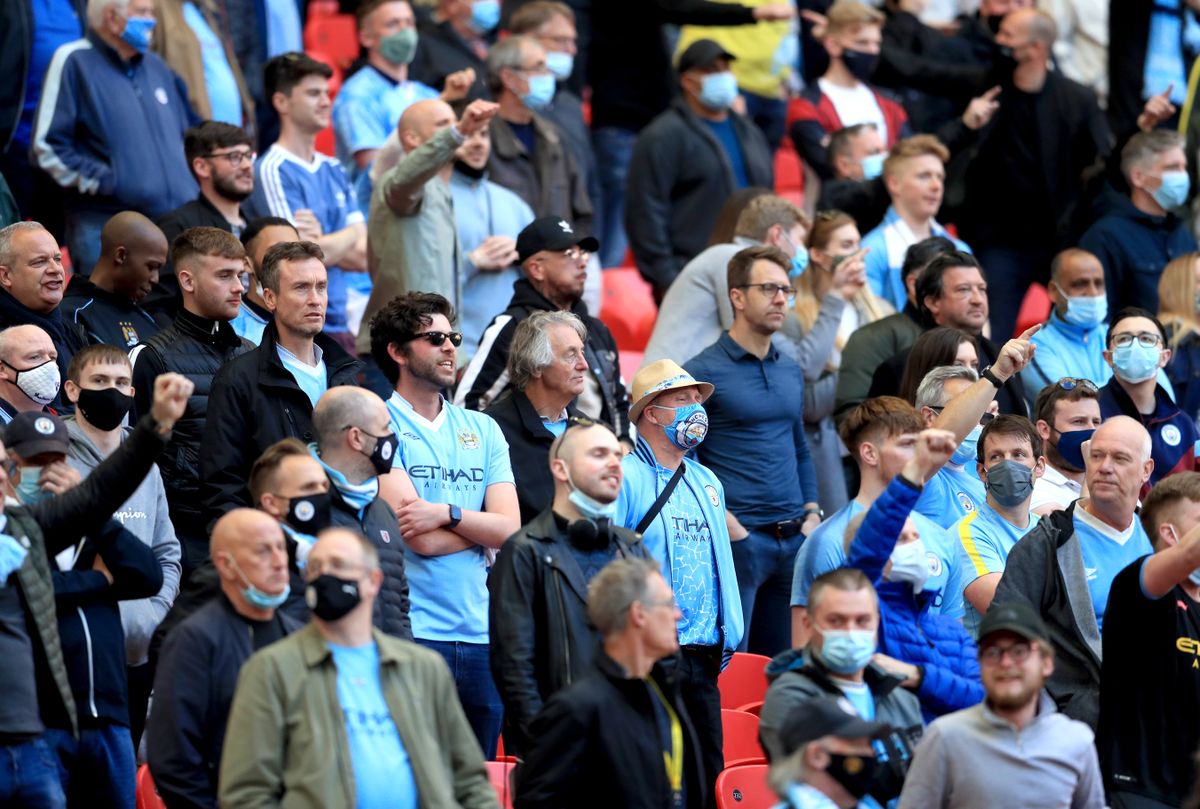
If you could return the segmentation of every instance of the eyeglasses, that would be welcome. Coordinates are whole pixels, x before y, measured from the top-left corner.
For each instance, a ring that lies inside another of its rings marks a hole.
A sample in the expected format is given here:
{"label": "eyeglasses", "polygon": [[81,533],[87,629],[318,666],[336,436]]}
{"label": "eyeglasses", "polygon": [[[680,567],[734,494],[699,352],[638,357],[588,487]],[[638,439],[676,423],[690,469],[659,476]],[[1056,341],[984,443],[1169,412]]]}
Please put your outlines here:
{"label": "eyeglasses", "polygon": [[1161,343],[1161,339],[1160,335],[1147,332],[1130,333],[1126,332],[1112,336],[1111,340],[1113,347],[1123,348],[1131,346],[1135,338],[1142,347],[1156,347]]}
{"label": "eyeglasses", "polygon": [[234,152],[220,153],[211,153],[200,156],[209,159],[225,159],[233,168],[237,168],[246,163],[253,163],[257,156],[255,152],[251,150],[243,150]]}
{"label": "eyeglasses", "polygon": [[418,339],[424,339],[430,344],[435,347],[441,347],[448,338],[452,345],[456,347],[461,346],[463,339],[462,333],[456,332],[429,331],[415,334],[408,338],[408,341],[414,341]]}
{"label": "eyeglasses", "polygon": [[768,299],[773,299],[782,292],[789,299],[794,297],[796,293],[796,289],[791,286],[786,286],[774,283],[766,282],[768,283],[746,284],[740,286],[744,289],[753,288],[758,288],[766,295]]}
{"label": "eyeglasses", "polygon": [[[995,414],[989,412],[985,412],[980,417],[979,422],[980,426],[985,426],[995,419]],[[926,405],[929,409],[940,415],[944,411],[944,406],[936,406]]]}
{"label": "eyeglasses", "polygon": [[992,666],[999,664],[1006,653],[1015,664],[1023,664],[1029,657],[1032,650],[1031,644],[1026,642],[1018,642],[1007,646],[992,645],[980,650],[979,655],[982,664]]}
{"label": "eyeglasses", "polygon": [[1090,380],[1082,378],[1073,378],[1065,377],[1060,379],[1055,383],[1058,388],[1065,391],[1070,391],[1078,388],[1086,392],[1094,393],[1098,393],[1098,387]]}

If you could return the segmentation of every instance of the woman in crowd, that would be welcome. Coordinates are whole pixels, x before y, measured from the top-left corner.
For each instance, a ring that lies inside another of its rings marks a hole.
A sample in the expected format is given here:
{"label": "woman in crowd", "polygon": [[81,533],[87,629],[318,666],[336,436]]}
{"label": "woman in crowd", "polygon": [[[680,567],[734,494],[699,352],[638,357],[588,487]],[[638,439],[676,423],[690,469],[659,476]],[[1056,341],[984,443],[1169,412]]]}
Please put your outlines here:
{"label": "woman in crowd", "polygon": [[927,373],[937,367],[952,365],[970,368],[978,372],[979,368],[978,354],[973,338],[961,330],[949,327],[936,327],[919,336],[910,352],[900,384],[899,396],[911,404],[915,404],[917,389]]}
{"label": "woman in crowd", "polygon": [[1200,253],[1191,253],[1179,257],[1168,263],[1164,269],[1158,284],[1159,304],[1158,317],[1165,327],[1172,356],[1165,370],[1173,388],[1177,404],[1195,420],[1200,412]]}

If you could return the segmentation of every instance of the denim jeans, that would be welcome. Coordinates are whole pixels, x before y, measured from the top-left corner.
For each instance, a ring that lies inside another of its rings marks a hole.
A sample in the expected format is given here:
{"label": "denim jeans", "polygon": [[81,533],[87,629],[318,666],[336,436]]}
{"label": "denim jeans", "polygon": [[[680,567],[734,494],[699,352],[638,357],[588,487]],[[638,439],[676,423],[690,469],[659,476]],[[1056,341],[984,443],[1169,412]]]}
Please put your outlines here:
{"label": "denim jeans", "polygon": [[100,257],[100,236],[102,228],[113,214],[106,212],[87,210],[73,211],[68,209],[65,213],[65,223],[64,240],[70,252],[72,272],[85,277],[89,275]]}
{"label": "denim jeans", "polygon": [[492,760],[495,756],[503,719],[503,705],[491,675],[489,645],[462,642],[415,639],[417,643],[441,655],[450,668],[465,715],[485,755],[485,759]]}
{"label": "denim jeans", "polygon": [[45,736],[57,754],[58,774],[71,806],[102,806],[114,809],[135,809],[136,759],[129,728],[113,723],[107,723],[99,727],[81,729],[78,740],[69,731],[47,730]]}
{"label": "denim jeans", "polygon": [[44,736],[21,744],[0,745],[0,765],[0,807],[20,807],[24,809],[65,809],[66,801],[54,752]]}
{"label": "denim jeans", "polygon": [[991,339],[999,346],[1013,337],[1021,305],[1033,282],[1047,283],[1049,276],[1049,268],[1053,255],[1047,251],[1043,251],[993,246],[981,246],[976,249],[975,256],[981,263],[988,286],[989,319],[991,326]]}
{"label": "denim jeans", "polygon": [[742,95],[745,101],[747,115],[760,129],[766,138],[772,153],[778,148],[784,136],[787,113],[787,103],[781,99],[761,96],[753,93],[743,91]]}
{"label": "denim jeans", "polygon": [[600,260],[604,268],[621,266],[627,247],[627,240],[624,228],[624,194],[629,165],[637,136],[636,132],[617,127],[602,127],[593,131],[593,143],[596,159],[600,198],[595,201],[602,230],[597,234],[600,244]]}
{"label": "denim jeans", "polygon": [[719,692],[717,685],[722,654],[718,647],[712,655],[686,646],[681,650],[675,675],[680,695],[697,735],[700,755],[705,767],[704,780],[706,787],[706,800],[704,806],[715,809],[715,786],[716,778],[724,768],[722,718]]}
{"label": "denim jeans", "polygon": [[790,647],[790,607],[791,587],[796,555],[805,538],[803,534],[782,539],[752,530],[744,540],[731,543],[746,630],[738,649],[772,657]]}

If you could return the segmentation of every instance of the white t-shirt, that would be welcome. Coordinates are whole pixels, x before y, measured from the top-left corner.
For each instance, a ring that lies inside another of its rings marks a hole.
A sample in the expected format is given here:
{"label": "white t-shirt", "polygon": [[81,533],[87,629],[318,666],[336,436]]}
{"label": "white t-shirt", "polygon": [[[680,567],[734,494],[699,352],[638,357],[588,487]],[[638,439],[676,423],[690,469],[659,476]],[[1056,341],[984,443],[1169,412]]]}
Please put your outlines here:
{"label": "white t-shirt", "polygon": [[874,94],[866,84],[860,82],[853,88],[846,88],[835,85],[822,78],[817,80],[819,88],[831,101],[843,127],[847,127],[863,124],[874,124],[883,142],[888,144],[888,129],[881,109]]}

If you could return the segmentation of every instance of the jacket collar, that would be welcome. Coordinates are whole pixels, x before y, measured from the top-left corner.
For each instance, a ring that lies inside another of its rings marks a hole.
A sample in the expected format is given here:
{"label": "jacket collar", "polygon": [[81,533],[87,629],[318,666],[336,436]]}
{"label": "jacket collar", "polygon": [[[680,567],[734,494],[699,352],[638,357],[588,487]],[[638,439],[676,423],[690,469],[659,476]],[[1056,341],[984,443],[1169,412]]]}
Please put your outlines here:
{"label": "jacket collar", "polygon": [[1084,327],[1069,322],[1059,316],[1057,310],[1052,307],[1047,322],[1047,327],[1061,333],[1074,340],[1085,341],[1091,339],[1092,335],[1098,333],[1102,336],[1106,333],[1107,323],[1101,323],[1091,327]]}
{"label": "jacket collar", "polygon": [[[513,296],[510,302],[510,307],[518,307],[536,311],[557,311],[557,306],[554,304],[532,285],[529,279],[522,277],[513,283]],[[574,302],[571,307],[570,312],[583,319],[588,318],[588,311],[586,305],[581,299]]]}
{"label": "jacket collar", "polygon": [[[602,645],[597,651],[594,661],[594,667],[609,680],[620,691],[628,697],[633,696],[640,700],[644,699],[648,696],[644,684],[648,681],[637,678],[631,678],[623,667],[607,654]],[[674,695],[675,681],[659,661],[654,664],[649,677],[660,685],[665,695]]]}
{"label": "jacket collar", "polygon": [[[300,389],[294,378],[279,358],[277,349],[278,343],[278,331],[273,316],[265,326],[261,343],[258,348],[259,384]],[[332,380],[336,374],[358,362],[322,331],[314,337],[314,342],[321,350],[326,367],[327,381]]]}
{"label": "jacket collar", "polygon": [[[1027,729],[1044,721],[1048,717],[1059,712],[1053,699],[1043,687],[1038,693],[1038,710],[1031,722],[1025,727]],[[1011,731],[1019,732],[1007,721],[994,713],[985,699],[980,705],[980,709],[985,722],[994,727],[1007,729]]]}
{"label": "jacket collar", "polygon": [[[497,116],[492,122],[492,132],[493,152],[503,159],[513,159],[521,157],[532,157],[526,150],[524,145],[516,136],[510,124]],[[531,122],[535,136],[535,142],[544,140],[552,144],[557,144],[560,139],[558,134],[538,113],[534,113]]]}
{"label": "jacket collar", "polygon": [[[224,216],[208,198],[201,192],[197,197],[195,201],[198,205],[204,208],[207,212],[211,213],[215,220],[223,222],[227,222]],[[239,214],[242,218],[244,222],[250,222],[252,218],[246,214],[245,210],[239,205]]]}
{"label": "jacket collar", "polygon": [[1113,377],[1100,390],[1101,399],[1108,396],[1119,409],[1121,413],[1135,419],[1144,425],[1154,421],[1167,419],[1179,411],[1161,385],[1156,383],[1155,390],[1155,408],[1153,412],[1148,414],[1141,413],[1114,373]]}
{"label": "jacket collar", "polygon": [[[878,698],[886,696],[901,685],[903,678],[892,674],[874,663],[869,663],[864,670],[864,682],[874,697]],[[840,689],[833,681],[833,674],[824,666],[816,655],[809,652],[806,646],[802,657],[803,664],[793,670],[808,677],[825,690],[831,693],[840,693]]]}
{"label": "jacket collar", "polygon": [[[538,413],[524,392],[515,388],[510,393],[522,425],[526,432],[536,437],[553,440],[555,436],[546,427]],[[572,401],[567,407],[568,418],[580,414]]]}
{"label": "jacket collar", "polygon": [[560,526],[551,505],[535,518],[527,528],[528,536],[541,544],[539,551],[546,551],[545,561],[548,565],[562,574],[570,587],[581,601],[587,602],[587,583],[571,549],[565,529]]}
{"label": "jacket collar", "polygon": [[178,330],[184,335],[212,345],[235,347],[241,344],[242,340],[234,331],[229,322],[206,319],[183,308],[179,309],[174,322]]}
{"label": "jacket collar", "polygon": [[127,61],[121,58],[117,51],[106,42],[93,30],[89,28],[86,34],[86,38],[92,46],[123,71],[131,73],[139,66],[145,58],[145,54],[137,53]]}
{"label": "jacket collar", "polygon": [[1130,196],[1122,194],[1114,199],[1114,206],[1109,215],[1132,221],[1137,223],[1148,229],[1156,231],[1171,231],[1180,225],[1179,218],[1169,211],[1164,215],[1156,215],[1145,212],[1139,209],[1134,205]]}
{"label": "jacket collar", "polygon": [[[310,622],[296,634],[302,657],[307,668],[312,669],[322,664],[333,656],[328,644],[314,623]],[[385,642],[385,635],[377,629],[372,628],[372,638],[378,649],[381,667],[385,665],[398,665],[406,662],[405,656],[395,645]]]}
{"label": "jacket collar", "polygon": [[749,359],[758,362],[773,362],[779,359],[779,352],[772,341],[766,356],[761,359],[747,350],[734,340],[729,331],[724,331],[717,342],[730,359],[737,362]]}

